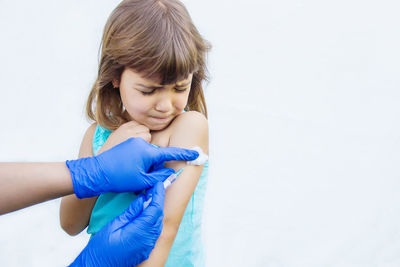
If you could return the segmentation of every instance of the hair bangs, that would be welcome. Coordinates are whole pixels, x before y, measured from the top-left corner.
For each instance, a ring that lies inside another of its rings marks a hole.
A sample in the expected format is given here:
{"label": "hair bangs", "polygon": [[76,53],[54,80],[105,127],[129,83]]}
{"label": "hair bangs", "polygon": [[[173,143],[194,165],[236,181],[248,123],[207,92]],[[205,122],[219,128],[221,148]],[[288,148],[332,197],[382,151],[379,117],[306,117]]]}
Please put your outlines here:
{"label": "hair bangs", "polygon": [[199,58],[199,51],[196,45],[195,38],[192,34],[176,22],[177,18],[173,16],[164,17],[160,16],[158,22],[147,28],[149,32],[143,35],[147,39],[140,42],[148,45],[141,47],[141,53],[136,54],[145,54],[148,56],[142,56],[140,60],[140,64],[132,64],[132,68],[142,73],[147,78],[157,77],[160,81],[161,85],[176,83],[178,81],[185,79],[192,73],[198,70],[199,66],[198,58]]}

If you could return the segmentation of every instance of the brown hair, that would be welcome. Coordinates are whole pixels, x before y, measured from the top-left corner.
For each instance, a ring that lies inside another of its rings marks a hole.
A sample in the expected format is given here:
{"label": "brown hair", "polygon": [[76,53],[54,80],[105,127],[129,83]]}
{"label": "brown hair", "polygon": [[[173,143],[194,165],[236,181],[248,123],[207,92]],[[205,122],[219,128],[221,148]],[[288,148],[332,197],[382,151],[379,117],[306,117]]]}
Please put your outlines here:
{"label": "brown hair", "polygon": [[92,88],[87,101],[86,112],[88,118],[113,131],[127,121],[120,95],[119,90],[113,87],[112,80],[119,79],[124,69],[128,67],[142,74],[147,78],[157,75],[161,78],[161,84],[171,84],[186,78],[193,72],[192,83],[187,105],[185,110],[193,110],[201,112],[207,117],[207,110],[202,85],[202,80],[207,80],[206,69],[206,52],[210,49],[210,45],[201,36],[194,25],[184,5],[177,0],[124,0],[116,7],[109,17],[104,29],[101,48],[101,53],[97,78]]}

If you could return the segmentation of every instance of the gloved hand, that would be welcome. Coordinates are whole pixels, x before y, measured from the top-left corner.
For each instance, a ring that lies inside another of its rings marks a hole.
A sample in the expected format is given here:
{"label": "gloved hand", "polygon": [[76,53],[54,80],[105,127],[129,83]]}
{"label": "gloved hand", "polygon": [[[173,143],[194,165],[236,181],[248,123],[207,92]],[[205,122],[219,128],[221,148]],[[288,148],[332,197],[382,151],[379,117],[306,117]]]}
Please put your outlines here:
{"label": "gloved hand", "polygon": [[171,169],[162,168],[165,161],[177,160],[178,161],[188,161],[196,159],[199,155],[197,151],[173,147],[159,148],[152,145],[140,138],[131,138],[94,157],[84,158],[65,162],[70,171],[72,179],[75,194],[79,198],[83,198],[96,196],[106,192],[137,192],[152,187],[156,182],[163,181],[175,171]]}
{"label": "gloved hand", "polygon": [[[129,208],[123,213],[105,226],[91,238],[88,244],[80,254],[70,266],[136,266],[148,258],[162,230],[162,224],[164,203],[165,191],[162,183],[160,182],[146,193],[146,198],[142,195],[132,202]],[[149,206],[142,212],[145,199],[148,199],[152,193],[152,200]]]}

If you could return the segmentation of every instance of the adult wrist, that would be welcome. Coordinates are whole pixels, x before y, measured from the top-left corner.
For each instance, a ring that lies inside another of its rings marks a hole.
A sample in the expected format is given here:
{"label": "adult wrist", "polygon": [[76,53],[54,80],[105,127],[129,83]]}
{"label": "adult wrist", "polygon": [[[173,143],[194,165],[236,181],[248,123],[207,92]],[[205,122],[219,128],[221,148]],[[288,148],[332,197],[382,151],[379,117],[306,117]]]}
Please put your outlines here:
{"label": "adult wrist", "polygon": [[90,257],[87,257],[86,252],[85,254],[86,247],[78,256],[68,267],[85,267],[104,266],[104,264],[96,264],[90,260]]}
{"label": "adult wrist", "polygon": [[75,160],[67,160],[66,164],[70,172],[74,191],[75,195],[79,198],[86,198],[96,196],[103,192],[100,188],[101,172],[99,168],[97,160],[93,157],[88,157]]}

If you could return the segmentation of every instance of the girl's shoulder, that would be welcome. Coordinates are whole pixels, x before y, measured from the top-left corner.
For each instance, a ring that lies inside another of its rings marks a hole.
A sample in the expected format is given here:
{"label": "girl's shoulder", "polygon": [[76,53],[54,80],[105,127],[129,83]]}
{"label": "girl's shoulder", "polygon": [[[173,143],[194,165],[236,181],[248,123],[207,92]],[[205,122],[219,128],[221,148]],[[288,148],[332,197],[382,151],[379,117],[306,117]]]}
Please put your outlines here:
{"label": "girl's shoulder", "polygon": [[181,146],[183,147],[193,145],[199,146],[201,144],[208,144],[208,122],[206,118],[202,113],[195,111],[188,111],[177,116],[168,128],[168,142],[167,146]]}
{"label": "girl's shoulder", "polygon": [[179,133],[179,136],[186,135],[196,136],[201,134],[208,133],[208,122],[206,117],[202,113],[195,111],[188,111],[183,113],[176,117],[174,121],[171,123],[170,128],[171,133],[175,134],[175,135]]}
{"label": "girl's shoulder", "polygon": [[95,134],[97,124],[95,123],[94,123],[88,127],[85,133],[81,143],[79,155],[81,156],[79,157],[88,157],[93,155],[92,142],[93,138]]}
{"label": "girl's shoulder", "polygon": [[205,127],[208,126],[208,122],[206,117],[201,113],[197,111],[187,111],[177,116],[173,122],[171,123],[171,127],[193,126]]}
{"label": "girl's shoulder", "polygon": [[97,125],[99,124],[96,123],[92,123],[87,129],[85,133],[84,138],[85,140],[85,138],[92,139],[97,129]]}
{"label": "girl's shoulder", "polygon": [[162,131],[152,132],[152,139],[151,143],[161,147],[168,147],[171,143],[171,139],[180,138],[187,136],[195,137],[197,135],[208,135],[208,124],[207,120],[205,116],[199,112],[195,111],[187,111],[177,116],[166,129],[160,130]]}
{"label": "girl's shoulder", "polygon": [[96,155],[111,133],[112,131],[102,127],[98,124],[96,123],[92,123],[87,129],[83,138],[81,145],[81,151],[82,149],[85,151],[90,152],[91,155]]}

